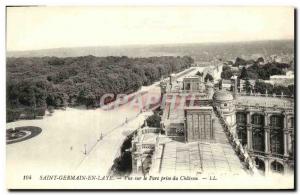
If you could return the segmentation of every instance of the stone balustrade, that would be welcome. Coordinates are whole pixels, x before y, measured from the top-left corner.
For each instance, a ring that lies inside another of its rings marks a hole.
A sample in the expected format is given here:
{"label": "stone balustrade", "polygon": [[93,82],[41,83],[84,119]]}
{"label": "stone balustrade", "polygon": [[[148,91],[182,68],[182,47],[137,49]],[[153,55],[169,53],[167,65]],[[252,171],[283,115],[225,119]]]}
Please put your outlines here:
{"label": "stone balustrade", "polygon": [[256,167],[254,162],[248,152],[247,147],[243,148],[242,144],[240,143],[239,139],[235,138],[233,134],[231,132],[229,128],[229,125],[224,118],[222,113],[221,113],[219,108],[215,107],[214,106],[214,110],[216,114],[216,115],[219,119],[221,124],[222,124],[224,130],[230,143],[233,147],[239,158],[244,164],[247,169],[253,174],[258,174],[258,171]]}

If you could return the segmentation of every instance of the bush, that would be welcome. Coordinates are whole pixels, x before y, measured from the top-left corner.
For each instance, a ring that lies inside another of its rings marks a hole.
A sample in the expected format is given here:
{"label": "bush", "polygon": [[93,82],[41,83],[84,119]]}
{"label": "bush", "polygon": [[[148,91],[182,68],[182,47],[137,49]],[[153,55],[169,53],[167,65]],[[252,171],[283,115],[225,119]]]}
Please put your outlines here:
{"label": "bush", "polygon": [[147,123],[148,126],[151,127],[155,127],[159,128],[160,127],[161,117],[156,113],[154,113],[154,114],[146,119]]}
{"label": "bush", "polygon": [[21,112],[20,110],[15,109],[11,109],[7,108],[6,111],[6,120],[7,122],[11,122],[19,119]]}

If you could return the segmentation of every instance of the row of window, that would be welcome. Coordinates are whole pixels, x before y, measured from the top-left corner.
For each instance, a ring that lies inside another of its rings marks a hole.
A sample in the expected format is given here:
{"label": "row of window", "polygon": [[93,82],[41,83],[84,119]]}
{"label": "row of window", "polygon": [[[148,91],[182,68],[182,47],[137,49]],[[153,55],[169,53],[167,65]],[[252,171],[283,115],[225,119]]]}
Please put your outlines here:
{"label": "row of window", "polygon": [[[273,161],[271,164],[271,170],[275,171],[276,172],[283,173],[284,169],[284,166],[280,163],[276,161]],[[258,158],[255,158],[255,162],[258,169],[265,171],[265,165],[264,161]]]}
{"label": "row of window", "polygon": [[[284,143],[283,139],[284,139],[282,131],[278,131],[275,129],[271,131],[270,138],[270,152],[274,154],[283,154],[284,150]],[[263,129],[259,129],[257,128],[253,130],[252,135],[252,142],[253,150],[255,151],[259,151],[264,152],[265,150],[265,135]],[[247,130],[246,128],[242,126],[238,126],[237,129],[238,138],[241,140],[242,145],[248,144],[247,143]]]}
{"label": "row of window", "polygon": [[[283,128],[283,116],[277,115],[272,115],[270,118],[270,126],[276,128]],[[258,114],[253,114],[252,117],[251,124],[263,126],[266,125],[263,123],[265,123],[264,119],[264,115]],[[245,113],[239,112],[236,114],[237,122],[238,123],[243,124],[247,124],[247,116]],[[294,128],[294,118],[292,117],[291,116],[288,120],[288,127],[290,128]]]}
{"label": "row of window", "polygon": [[184,86],[184,90],[191,90],[193,88],[195,90],[204,90],[205,89],[205,85],[204,85],[200,83],[186,83]]}

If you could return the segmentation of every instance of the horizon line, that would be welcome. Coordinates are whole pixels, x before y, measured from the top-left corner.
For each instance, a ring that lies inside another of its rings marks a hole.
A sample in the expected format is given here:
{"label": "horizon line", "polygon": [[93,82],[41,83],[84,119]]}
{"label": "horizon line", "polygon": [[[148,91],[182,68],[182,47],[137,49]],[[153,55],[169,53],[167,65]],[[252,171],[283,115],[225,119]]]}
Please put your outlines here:
{"label": "horizon line", "polygon": [[38,49],[18,50],[6,50],[6,53],[11,52],[31,52],[45,50],[67,49],[84,48],[103,47],[109,47],[113,48],[122,47],[130,47],[149,46],[158,46],[169,45],[167,46],[176,45],[182,45],[201,44],[205,45],[210,44],[217,44],[244,43],[258,42],[275,41],[293,41],[296,39],[292,38],[288,38],[286,39],[268,39],[256,40],[236,41],[226,41],[222,42],[218,41],[214,42],[195,42],[169,43],[159,43],[139,44],[134,44],[114,45],[98,45],[84,46],[64,47],[58,47],[48,48]]}

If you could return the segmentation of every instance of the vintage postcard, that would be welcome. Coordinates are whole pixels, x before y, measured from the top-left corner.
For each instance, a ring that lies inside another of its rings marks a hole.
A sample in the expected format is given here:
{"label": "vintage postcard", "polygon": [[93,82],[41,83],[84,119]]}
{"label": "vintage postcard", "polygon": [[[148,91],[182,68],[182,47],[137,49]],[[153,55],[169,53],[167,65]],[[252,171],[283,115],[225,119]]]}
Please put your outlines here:
{"label": "vintage postcard", "polygon": [[245,189],[253,190],[264,189],[295,189],[295,112],[295,11],[294,7],[240,6],[230,7],[170,6],[6,6],[6,185],[8,189],[133,189],[184,189],[188,190]]}

